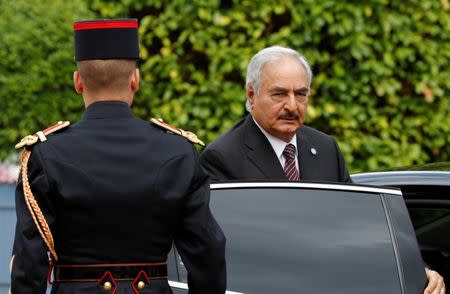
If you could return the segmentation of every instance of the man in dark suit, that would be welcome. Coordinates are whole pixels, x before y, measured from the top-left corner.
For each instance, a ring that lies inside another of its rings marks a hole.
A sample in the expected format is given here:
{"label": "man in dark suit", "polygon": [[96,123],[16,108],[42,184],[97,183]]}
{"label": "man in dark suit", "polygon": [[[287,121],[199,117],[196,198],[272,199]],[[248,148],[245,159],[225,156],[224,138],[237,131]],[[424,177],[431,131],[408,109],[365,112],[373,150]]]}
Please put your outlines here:
{"label": "man in dark suit", "polygon": [[[344,160],[337,144],[331,136],[304,125],[312,75],[310,68],[305,58],[292,49],[275,46],[261,51],[252,58],[248,66],[246,87],[247,93],[247,110],[251,113],[211,144],[202,152],[201,159],[202,165],[214,180],[241,179],[281,179],[341,182],[351,182]],[[287,146],[291,147],[294,155],[292,166],[294,174],[289,177],[286,164],[291,162],[284,154]]]}
{"label": "man in dark suit", "polygon": [[[250,114],[208,146],[201,154],[201,164],[214,181],[237,180],[255,180],[264,179],[297,181],[302,180],[352,183],[343,158],[335,139],[329,135],[304,125],[309,96],[312,77],[312,72],[306,59],[293,49],[277,46],[262,49],[251,59],[247,69],[246,84],[247,100],[246,107]],[[429,282],[425,292],[436,294],[445,293],[445,286],[442,278],[437,272],[426,269]]]}
{"label": "man in dark suit", "polygon": [[130,108],[134,95],[139,87],[139,70],[135,67],[138,56],[137,20],[122,20],[79,21],[75,25],[75,57],[78,69],[73,75],[75,90],[82,95],[86,108],[81,120],[72,125],[65,121],[25,138],[16,147],[26,147],[22,156],[22,169],[16,192],[17,224],[11,264],[11,293],[16,294],[42,294],[46,292],[48,268],[54,267],[54,282],[51,293],[172,293],[167,278],[167,255],[174,242],[188,271],[189,293],[224,293],[226,288],[225,251],[225,237],[209,210],[209,180],[201,167],[196,150],[187,138],[168,132],[158,126],[134,117]]}
{"label": "man in dark suit", "polygon": [[[205,149],[201,155],[202,165],[210,175],[213,181],[246,179],[250,180],[261,179],[286,180],[287,176],[270,143],[256,124],[252,116],[248,116],[239,122],[230,130],[222,135]],[[299,175],[300,180],[340,182],[351,182],[341,153],[334,139],[330,136],[304,125],[296,134],[296,146],[302,146],[298,148]],[[278,150],[282,151],[283,147]]]}

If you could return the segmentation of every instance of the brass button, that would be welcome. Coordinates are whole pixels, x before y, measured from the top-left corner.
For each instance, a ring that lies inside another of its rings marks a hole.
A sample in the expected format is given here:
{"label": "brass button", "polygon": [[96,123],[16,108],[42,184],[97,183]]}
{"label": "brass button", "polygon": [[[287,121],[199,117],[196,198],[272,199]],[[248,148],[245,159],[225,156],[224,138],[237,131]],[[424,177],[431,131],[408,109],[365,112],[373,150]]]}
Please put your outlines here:
{"label": "brass button", "polygon": [[112,285],[111,282],[107,281],[109,282],[105,282],[103,286],[103,289],[106,291],[110,291],[112,289]]}
{"label": "brass button", "polygon": [[145,285],[146,284],[142,281],[139,281],[138,285],[138,289],[140,290],[144,289]]}

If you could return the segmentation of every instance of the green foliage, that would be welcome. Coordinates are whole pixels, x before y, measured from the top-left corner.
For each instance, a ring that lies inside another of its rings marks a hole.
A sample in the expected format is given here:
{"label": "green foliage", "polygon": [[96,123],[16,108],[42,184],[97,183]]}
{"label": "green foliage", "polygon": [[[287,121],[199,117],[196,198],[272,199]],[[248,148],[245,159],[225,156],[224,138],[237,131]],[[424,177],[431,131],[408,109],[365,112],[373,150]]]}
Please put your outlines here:
{"label": "green foliage", "polygon": [[349,167],[354,172],[429,162],[450,160],[450,69],[448,65],[450,58],[450,18],[448,1],[423,0],[401,1],[376,0],[367,2],[318,0],[290,1],[190,1],[122,0],[119,5],[108,1],[94,0],[87,3],[104,17],[139,17],[143,62],[141,67],[143,79],[142,91],[136,100],[135,112],[146,119],[153,115],[185,128],[194,130],[209,143],[245,115],[244,105],[245,99],[244,83],[246,66],[251,56],[264,47],[277,44],[295,48],[308,58],[315,74],[307,123],[337,137]]}
{"label": "green foliage", "polygon": [[[374,1],[287,0],[275,1],[222,0],[202,1],[123,0],[117,1],[85,0],[89,8],[102,18],[123,17],[137,17],[140,23],[142,85],[134,105],[134,112],[145,120],[154,115],[185,129],[195,131],[207,144],[245,115],[244,105],[245,99],[244,83],[246,66],[251,56],[266,46],[279,45],[292,47],[307,57],[312,65],[314,75],[307,124],[336,136],[351,172],[380,169],[450,159],[450,15],[448,0]],[[54,41],[32,37],[36,23],[48,23],[49,14],[60,20],[61,38],[71,38],[70,26],[73,9],[55,12],[48,5],[45,18],[34,17],[30,28],[19,22],[12,29],[6,29],[5,12],[1,12],[0,42],[4,44],[5,33],[12,31],[9,38],[16,38],[10,49],[0,48],[0,97],[3,105],[8,105],[8,116],[0,118],[1,132],[8,137],[0,140],[0,150],[4,151],[27,129],[63,118],[68,119],[79,114],[81,103],[71,92],[70,75],[60,68],[69,68],[72,64],[71,43],[60,42],[56,49]],[[7,63],[3,58],[12,50],[15,54]],[[19,97],[23,100],[18,106],[16,100],[9,97]],[[48,62],[57,57],[58,63]],[[59,52],[53,59],[51,52]]]}
{"label": "green foliage", "polygon": [[75,1],[52,0],[40,1],[32,1],[20,0],[16,1],[0,0],[0,103],[1,107],[0,126],[0,159],[12,153],[14,144],[22,137],[53,124],[60,120],[77,120],[83,108],[82,99],[74,94],[72,83],[72,74],[75,69],[73,58],[73,41],[72,24],[75,19],[94,16],[85,6]]}

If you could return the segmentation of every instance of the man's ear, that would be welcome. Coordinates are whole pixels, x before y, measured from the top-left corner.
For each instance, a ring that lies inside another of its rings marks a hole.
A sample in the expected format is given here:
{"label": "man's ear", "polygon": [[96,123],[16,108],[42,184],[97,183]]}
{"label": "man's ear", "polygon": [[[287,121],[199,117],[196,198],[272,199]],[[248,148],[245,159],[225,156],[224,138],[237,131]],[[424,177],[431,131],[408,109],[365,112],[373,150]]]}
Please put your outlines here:
{"label": "man's ear", "polygon": [[79,72],[77,71],[76,70],[73,74],[73,81],[74,87],[76,91],[78,94],[82,94],[84,89],[84,86]]}
{"label": "man's ear", "polygon": [[248,101],[249,101],[250,105],[253,105],[255,97],[255,93],[254,89],[252,85],[248,85],[246,89]]}
{"label": "man's ear", "polygon": [[135,93],[139,90],[140,78],[140,73],[138,68],[136,68],[133,72],[131,76],[131,84],[130,82],[131,90],[134,94]]}

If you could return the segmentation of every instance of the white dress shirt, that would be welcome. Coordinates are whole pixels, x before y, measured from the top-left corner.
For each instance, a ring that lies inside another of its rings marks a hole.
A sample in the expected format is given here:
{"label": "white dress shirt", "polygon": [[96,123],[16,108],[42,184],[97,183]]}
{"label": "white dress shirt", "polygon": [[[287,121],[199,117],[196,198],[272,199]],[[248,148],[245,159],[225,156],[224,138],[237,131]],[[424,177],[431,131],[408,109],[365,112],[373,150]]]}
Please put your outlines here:
{"label": "white dress shirt", "polygon": [[252,117],[255,123],[265,136],[268,140],[272,147],[283,169],[284,169],[285,164],[286,160],[282,153],[287,145],[289,144],[293,144],[296,148],[296,153],[295,160],[297,171],[299,171],[298,156],[298,149],[297,145],[296,134],[294,134],[294,135],[290,141],[291,142],[286,142],[270,134],[265,130],[257,123],[253,117]]}

